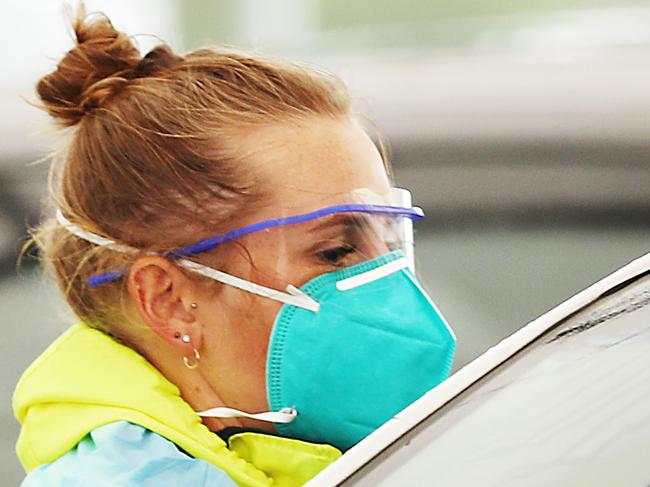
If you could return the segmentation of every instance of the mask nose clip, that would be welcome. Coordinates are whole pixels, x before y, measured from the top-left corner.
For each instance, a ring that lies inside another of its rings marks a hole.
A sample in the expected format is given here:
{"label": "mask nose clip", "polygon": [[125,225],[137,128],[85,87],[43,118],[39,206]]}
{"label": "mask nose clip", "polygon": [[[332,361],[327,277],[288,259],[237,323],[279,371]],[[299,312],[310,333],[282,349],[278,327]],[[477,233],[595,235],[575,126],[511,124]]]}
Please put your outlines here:
{"label": "mask nose clip", "polygon": [[361,274],[358,274],[341,280],[336,283],[336,288],[340,291],[347,291],[382,278],[406,268],[410,266],[406,257],[402,257],[376,268],[370,270]]}

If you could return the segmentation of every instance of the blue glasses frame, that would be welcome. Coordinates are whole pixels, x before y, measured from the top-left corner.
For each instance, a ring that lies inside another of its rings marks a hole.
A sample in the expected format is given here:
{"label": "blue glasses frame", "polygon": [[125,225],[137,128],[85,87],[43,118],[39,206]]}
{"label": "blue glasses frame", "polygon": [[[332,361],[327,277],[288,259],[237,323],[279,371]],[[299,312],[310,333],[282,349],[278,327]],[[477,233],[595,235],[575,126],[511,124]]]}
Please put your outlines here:
{"label": "blue glasses frame", "polygon": [[[415,221],[424,217],[423,209],[416,207],[406,207],[386,205],[354,204],[342,204],[330,206],[311,212],[287,217],[265,220],[222,234],[207,238],[169,252],[162,255],[172,259],[178,259],[208,251],[225,242],[267,229],[306,222],[330,215],[342,213],[361,213],[385,215],[408,218]],[[106,283],[117,281],[126,274],[127,270],[119,270],[115,271],[109,271],[92,276],[88,280],[89,287],[96,287]]]}

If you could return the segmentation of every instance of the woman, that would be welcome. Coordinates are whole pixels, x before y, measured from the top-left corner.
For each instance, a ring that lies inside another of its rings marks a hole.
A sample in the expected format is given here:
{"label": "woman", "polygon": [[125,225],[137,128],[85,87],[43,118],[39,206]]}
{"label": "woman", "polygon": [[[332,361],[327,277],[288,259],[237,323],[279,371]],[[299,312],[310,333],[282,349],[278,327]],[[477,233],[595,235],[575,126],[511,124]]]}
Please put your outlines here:
{"label": "woman", "polygon": [[24,485],[300,485],[449,374],[454,350],[455,337],[413,275],[409,233],[411,221],[423,216],[390,183],[382,157],[352,114],[348,94],[334,77],[310,67],[229,50],[198,50],[180,57],[162,44],[142,58],[127,36],[115,30],[105,17],[87,18],[82,10],[74,23],[77,44],[36,87],[44,108],[64,127],[72,127],[71,140],[53,168],[54,214],[34,236],[69,305],[81,320],[50,346],[23,375],[14,395],[14,408],[22,428],[16,451],[28,473]]}

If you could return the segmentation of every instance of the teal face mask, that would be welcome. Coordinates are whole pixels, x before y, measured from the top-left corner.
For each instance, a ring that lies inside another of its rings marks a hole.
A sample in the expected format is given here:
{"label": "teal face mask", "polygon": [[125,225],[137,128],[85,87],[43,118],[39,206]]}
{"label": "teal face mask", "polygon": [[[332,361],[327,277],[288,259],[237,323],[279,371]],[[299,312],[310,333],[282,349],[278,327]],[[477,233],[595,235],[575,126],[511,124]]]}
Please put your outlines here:
{"label": "teal face mask", "polygon": [[285,435],[311,441],[330,443],[344,450],[352,446],[447,377],[451,369],[455,348],[455,337],[442,316],[406,264],[401,252],[396,251],[346,269],[322,275],[306,283],[300,290],[321,305],[317,313],[291,305],[284,305],[276,319],[271,339],[267,364],[267,382],[269,402],[272,411],[294,406],[298,413],[292,422],[276,425],[276,430]]}

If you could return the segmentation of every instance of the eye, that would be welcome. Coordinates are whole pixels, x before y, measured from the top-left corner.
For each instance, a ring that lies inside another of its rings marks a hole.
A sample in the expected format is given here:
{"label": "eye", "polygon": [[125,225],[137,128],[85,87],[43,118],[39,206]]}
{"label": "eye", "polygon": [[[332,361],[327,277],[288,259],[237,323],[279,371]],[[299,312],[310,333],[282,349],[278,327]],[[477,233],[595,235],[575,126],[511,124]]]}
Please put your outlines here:
{"label": "eye", "polygon": [[342,262],[346,256],[356,251],[356,247],[351,245],[341,245],[339,246],[333,247],[317,252],[318,257],[324,262],[331,265],[338,266],[342,266]]}

